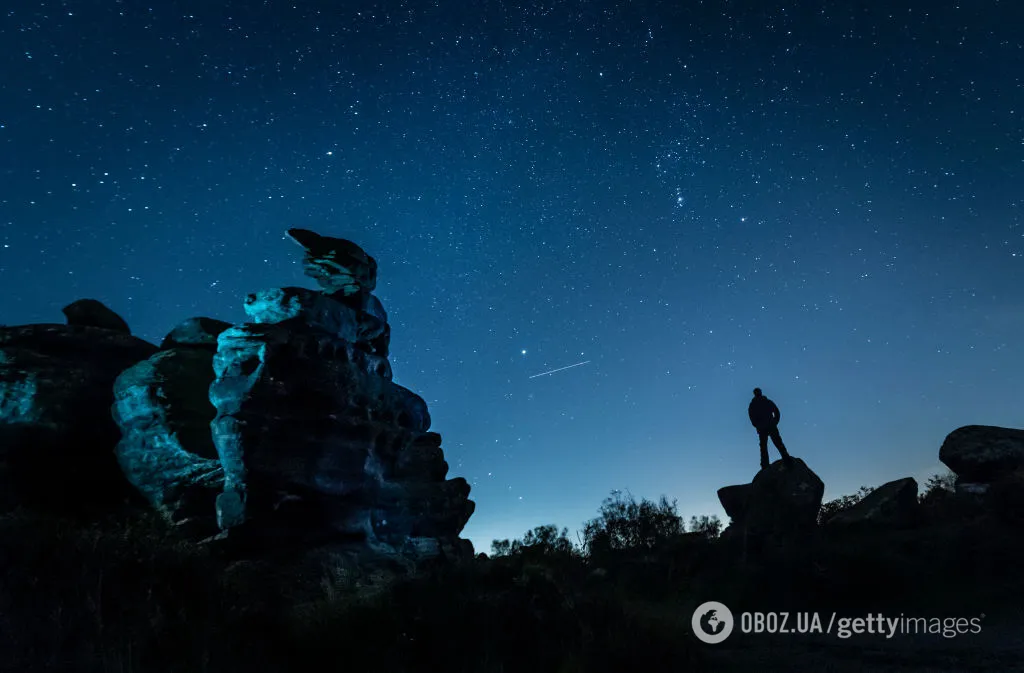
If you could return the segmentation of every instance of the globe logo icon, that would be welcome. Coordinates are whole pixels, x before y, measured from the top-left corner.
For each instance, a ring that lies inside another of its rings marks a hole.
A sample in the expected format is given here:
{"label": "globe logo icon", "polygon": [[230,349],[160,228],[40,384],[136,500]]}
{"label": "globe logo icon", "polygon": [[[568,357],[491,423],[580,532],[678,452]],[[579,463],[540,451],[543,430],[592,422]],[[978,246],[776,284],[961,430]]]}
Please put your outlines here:
{"label": "globe logo icon", "polygon": [[710,644],[722,643],[731,633],[734,626],[734,616],[727,606],[719,602],[710,601],[702,604],[696,608],[691,620],[691,624],[694,635],[702,642]]}

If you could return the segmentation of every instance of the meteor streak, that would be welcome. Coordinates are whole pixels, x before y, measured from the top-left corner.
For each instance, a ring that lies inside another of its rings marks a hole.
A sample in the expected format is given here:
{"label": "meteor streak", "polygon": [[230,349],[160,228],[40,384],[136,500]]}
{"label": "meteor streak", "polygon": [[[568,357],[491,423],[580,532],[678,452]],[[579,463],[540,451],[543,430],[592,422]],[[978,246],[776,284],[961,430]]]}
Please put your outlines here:
{"label": "meteor streak", "polygon": [[589,360],[560,368],[541,373],[528,377],[530,379],[551,374],[583,365],[589,363]]}

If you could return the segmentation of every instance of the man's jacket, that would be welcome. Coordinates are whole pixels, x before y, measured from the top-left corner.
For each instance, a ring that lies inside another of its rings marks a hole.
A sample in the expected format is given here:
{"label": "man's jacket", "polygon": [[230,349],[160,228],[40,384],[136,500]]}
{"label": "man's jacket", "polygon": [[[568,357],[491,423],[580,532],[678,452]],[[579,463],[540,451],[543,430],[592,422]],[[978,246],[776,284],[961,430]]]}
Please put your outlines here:
{"label": "man's jacket", "polygon": [[777,425],[781,418],[781,414],[776,404],[764,396],[753,398],[748,408],[748,415],[753,426],[759,430],[769,430]]}

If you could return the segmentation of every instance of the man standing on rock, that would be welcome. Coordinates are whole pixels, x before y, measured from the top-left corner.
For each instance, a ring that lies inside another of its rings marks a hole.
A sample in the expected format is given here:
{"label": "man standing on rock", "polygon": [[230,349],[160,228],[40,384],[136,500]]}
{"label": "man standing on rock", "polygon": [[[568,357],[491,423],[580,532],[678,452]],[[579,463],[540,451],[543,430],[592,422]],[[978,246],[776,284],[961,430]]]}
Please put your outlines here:
{"label": "man standing on rock", "polygon": [[767,443],[769,436],[780,453],[784,462],[787,466],[792,463],[792,459],[788,453],[779,433],[777,426],[781,418],[780,412],[775,403],[763,395],[760,388],[754,388],[753,392],[754,396],[748,407],[748,415],[752,424],[756,428],[759,438],[761,469],[767,468],[770,464],[768,456]]}

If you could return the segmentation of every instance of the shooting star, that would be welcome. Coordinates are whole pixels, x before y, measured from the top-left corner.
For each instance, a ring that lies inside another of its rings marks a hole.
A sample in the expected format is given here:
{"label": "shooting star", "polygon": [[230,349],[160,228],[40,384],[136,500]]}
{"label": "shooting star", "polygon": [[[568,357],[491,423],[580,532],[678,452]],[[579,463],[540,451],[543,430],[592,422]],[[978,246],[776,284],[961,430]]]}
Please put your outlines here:
{"label": "shooting star", "polygon": [[564,367],[533,375],[529,377],[530,379],[555,373],[583,365],[589,363],[589,360]]}

